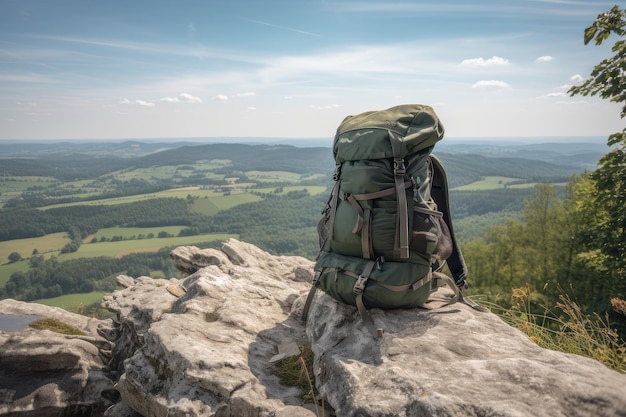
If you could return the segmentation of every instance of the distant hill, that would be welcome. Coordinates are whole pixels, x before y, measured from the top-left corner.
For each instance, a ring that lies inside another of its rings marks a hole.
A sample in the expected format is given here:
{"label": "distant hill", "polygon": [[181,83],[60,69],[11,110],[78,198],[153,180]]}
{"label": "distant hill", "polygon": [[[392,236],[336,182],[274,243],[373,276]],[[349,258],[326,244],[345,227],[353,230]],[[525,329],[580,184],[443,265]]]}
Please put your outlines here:
{"label": "distant hill", "polygon": [[334,165],[332,161],[332,154],[329,148],[302,148],[285,145],[258,145],[236,144],[210,144],[206,145],[182,146],[178,148],[163,151],[139,158],[133,161],[134,165],[142,167],[170,164],[182,164],[202,160],[227,159],[232,161],[232,168],[243,171],[255,170],[266,171],[287,171],[301,174],[308,173],[325,173],[332,169]]}
{"label": "distant hill", "polygon": [[[334,167],[330,145],[326,147],[299,147],[286,145],[227,143],[202,144],[185,142],[177,143],[150,143],[130,141],[106,143],[72,143],[68,142],[39,144],[0,144],[0,175],[29,176],[49,176],[64,180],[91,179],[122,169],[133,167],[146,167],[168,165],[179,165],[203,160],[224,159],[233,161],[229,169],[243,171],[287,171],[302,174],[322,173],[330,175]],[[601,155],[597,145],[581,144],[538,144],[523,146],[454,144],[443,141],[435,147],[435,153],[444,161],[452,187],[473,182],[484,176],[505,176],[537,181],[564,181],[572,174],[589,168]]]}
{"label": "distant hill", "polygon": [[558,164],[537,160],[507,157],[488,157],[483,155],[459,153],[455,154],[445,153],[436,153],[445,166],[451,188],[476,181],[486,176],[501,176],[518,178],[538,182],[565,182],[573,174],[584,170],[579,166],[573,165]]}
{"label": "distant hill", "polygon": [[436,147],[437,151],[452,154],[474,154],[496,158],[517,158],[528,159],[563,165],[575,166],[579,169],[585,169],[592,170],[596,168],[596,164],[600,157],[607,153],[609,149],[605,141],[596,140],[585,142],[556,142],[534,143],[509,143],[505,141],[496,142],[447,140],[443,139]]}

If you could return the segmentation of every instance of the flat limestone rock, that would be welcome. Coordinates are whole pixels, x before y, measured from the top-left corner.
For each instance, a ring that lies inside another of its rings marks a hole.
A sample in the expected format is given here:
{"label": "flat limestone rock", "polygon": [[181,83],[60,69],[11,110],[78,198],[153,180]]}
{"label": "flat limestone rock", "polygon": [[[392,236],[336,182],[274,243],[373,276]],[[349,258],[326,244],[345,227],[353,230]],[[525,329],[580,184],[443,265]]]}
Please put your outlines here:
{"label": "flat limestone rock", "polygon": [[540,348],[523,333],[505,323],[494,314],[476,311],[465,305],[456,304],[432,311],[416,309],[383,311],[375,308],[370,311],[377,325],[386,329],[382,342],[373,339],[360,321],[360,317],[353,308],[338,303],[326,295],[321,295],[314,303],[309,316],[307,331],[316,359],[316,377],[320,392],[342,417],[387,416],[470,416],[517,417],[626,416],[626,375],[611,370],[593,359]]}
{"label": "flat limestone rock", "polygon": [[[323,414],[327,417],[455,417],[459,416],[482,417],[626,417],[626,377],[589,358],[542,349],[491,312],[479,312],[459,303],[434,310],[369,310],[374,320],[385,332],[382,341],[372,338],[355,307],[341,304],[319,291],[305,324],[300,318],[313,274],[313,262],[300,257],[274,256],[252,245],[230,238],[221,249],[176,248],[172,256],[184,276],[167,279],[120,277],[123,288],[103,298],[101,305],[117,315],[114,320],[103,321],[74,315],[63,310],[11,300],[0,300],[0,314],[31,314],[57,318],[85,331],[85,336],[69,337],[31,329],[14,332],[0,332],[0,413],[30,417],[61,415],[120,417],[176,416],[229,417],[306,417]],[[299,388],[282,385],[274,371],[283,359],[296,354],[307,346],[314,352],[313,376],[319,393],[317,404],[303,403]],[[18,375],[17,368],[30,369],[18,386],[9,384]]]}
{"label": "flat limestone rock", "polygon": [[[282,386],[273,372],[271,358],[282,353],[294,354],[294,346],[306,344],[304,324],[290,315],[293,302],[311,286],[302,276],[302,269],[312,270],[312,262],[303,258],[291,257],[275,257],[251,245],[232,240],[226,243],[229,261],[224,261],[226,251],[219,255],[203,250],[203,259],[220,259],[218,263],[205,266],[183,280],[173,279],[165,282],[141,279],[131,288],[124,289],[104,298],[103,305],[118,314],[120,340],[135,340],[141,342],[124,362],[124,373],[117,384],[123,403],[141,415],[244,416],[311,415],[311,411],[303,407],[298,388]],[[176,258],[199,259],[189,248],[177,252]],[[180,296],[169,293],[172,285],[182,286],[185,290]],[[121,416],[123,407],[114,407],[107,416]]]}
{"label": "flat limestone rock", "polygon": [[103,329],[110,329],[110,322],[71,313],[62,309],[34,303],[27,303],[9,299],[0,300],[0,314],[18,316],[24,315],[55,319],[82,331],[83,335],[72,336],[61,334],[48,330],[38,330],[25,326],[14,331],[0,331],[0,415],[11,415],[29,417],[60,415],[102,415],[104,410],[119,399],[119,393],[115,390],[113,377],[106,363],[108,358],[102,353],[110,351],[111,343],[98,333]]}

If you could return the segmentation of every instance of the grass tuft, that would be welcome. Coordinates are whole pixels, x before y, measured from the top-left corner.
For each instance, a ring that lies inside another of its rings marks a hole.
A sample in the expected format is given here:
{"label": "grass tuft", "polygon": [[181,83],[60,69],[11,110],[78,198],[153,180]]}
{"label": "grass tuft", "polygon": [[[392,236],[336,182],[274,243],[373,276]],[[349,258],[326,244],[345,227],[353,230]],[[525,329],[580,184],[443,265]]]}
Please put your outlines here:
{"label": "grass tuft", "polygon": [[[556,314],[546,307],[544,315],[530,312],[531,298],[530,286],[520,288],[514,288],[512,294],[513,305],[510,310],[500,309],[495,306],[488,306],[508,323],[524,332],[536,343],[540,346],[548,349],[581,355],[592,358],[619,372],[626,373],[626,345],[616,331],[612,329],[607,315],[602,317],[596,313],[590,316],[586,315],[577,304],[567,295],[560,295],[556,307],[560,313]],[[615,306],[626,307],[624,300],[614,299],[612,303],[615,309],[619,311]]]}
{"label": "grass tuft", "polygon": [[70,325],[53,318],[44,318],[35,321],[29,324],[29,327],[39,330],[49,330],[58,333],[66,335],[86,335],[86,333]]}
{"label": "grass tuft", "polygon": [[323,397],[321,406],[317,400],[318,394],[314,384],[313,362],[314,356],[310,346],[300,346],[301,355],[288,357],[278,362],[273,373],[279,378],[280,383],[286,386],[294,386],[300,388],[300,399],[305,403],[311,403],[315,405],[317,416],[324,416],[324,406]]}

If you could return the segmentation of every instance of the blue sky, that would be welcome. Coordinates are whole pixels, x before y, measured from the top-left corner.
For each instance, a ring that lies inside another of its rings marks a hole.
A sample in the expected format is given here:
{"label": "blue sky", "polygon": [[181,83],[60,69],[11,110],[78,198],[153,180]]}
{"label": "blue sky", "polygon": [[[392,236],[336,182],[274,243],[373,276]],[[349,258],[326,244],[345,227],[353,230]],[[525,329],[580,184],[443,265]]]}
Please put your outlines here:
{"label": "blue sky", "polygon": [[604,46],[583,45],[583,29],[616,3],[599,0],[445,0],[418,1],[330,0],[125,0],[0,0],[0,139],[96,139],[198,137],[232,137],[307,138],[331,137],[344,116],[409,103],[431,104],[442,119],[448,137],[501,138],[531,136],[606,136],[623,128],[618,106],[593,98],[567,96],[568,87],[581,82],[610,51],[614,38]]}

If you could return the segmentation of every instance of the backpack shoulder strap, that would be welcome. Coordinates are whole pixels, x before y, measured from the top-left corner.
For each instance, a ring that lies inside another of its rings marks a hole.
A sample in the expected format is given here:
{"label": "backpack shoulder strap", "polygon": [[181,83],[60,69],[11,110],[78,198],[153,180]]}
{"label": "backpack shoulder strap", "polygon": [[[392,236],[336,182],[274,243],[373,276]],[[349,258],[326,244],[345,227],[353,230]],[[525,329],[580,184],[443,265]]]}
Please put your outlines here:
{"label": "backpack shoulder strap", "polygon": [[431,196],[437,205],[439,211],[443,213],[443,218],[449,229],[452,241],[453,250],[450,256],[446,261],[456,284],[459,288],[467,288],[466,282],[468,273],[467,267],[454,233],[453,226],[451,219],[447,176],[444,168],[441,162],[436,156],[431,154],[430,157],[432,163],[431,165],[433,170]]}

